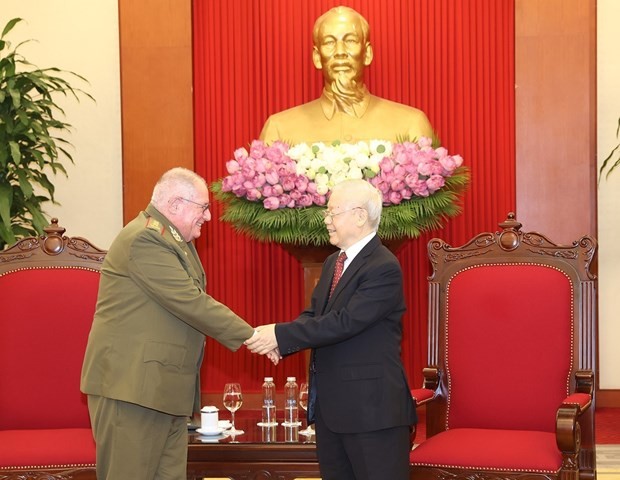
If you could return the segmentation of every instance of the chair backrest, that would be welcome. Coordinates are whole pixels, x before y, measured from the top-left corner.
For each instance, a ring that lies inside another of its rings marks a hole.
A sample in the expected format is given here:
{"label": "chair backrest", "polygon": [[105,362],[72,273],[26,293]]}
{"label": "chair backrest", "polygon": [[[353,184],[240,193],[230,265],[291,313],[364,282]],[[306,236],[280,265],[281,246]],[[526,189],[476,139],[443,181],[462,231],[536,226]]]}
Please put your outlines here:
{"label": "chair backrest", "polygon": [[462,427],[525,430],[555,432],[557,407],[576,388],[575,371],[580,370],[595,370],[595,332],[593,326],[595,307],[594,277],[588,269],[596,248],[596,242],[587,236],[569,246],[556,245],[543,235],[534,232],[522,233],[513,213],[509,215],[500,232],[480,234],[462,247],[454,248],[437,238],[429,242],[429,255],[433,268],[429,292],[429,365],[436,366],[440,372],[440,398],[437,407],[440,421],[430,429],[439,430]]}
{"label": "chair backrest", "polygon": [[0,430],[21,429],[88,427],[89,421],[86,400],[79,390],[80,375],[84,352],[95,309],[101,265],[106,252],[94,246],[84,238],[63,236],[65,229],[59,226],[56,218],[42,236],[26,238],[0,253]]}

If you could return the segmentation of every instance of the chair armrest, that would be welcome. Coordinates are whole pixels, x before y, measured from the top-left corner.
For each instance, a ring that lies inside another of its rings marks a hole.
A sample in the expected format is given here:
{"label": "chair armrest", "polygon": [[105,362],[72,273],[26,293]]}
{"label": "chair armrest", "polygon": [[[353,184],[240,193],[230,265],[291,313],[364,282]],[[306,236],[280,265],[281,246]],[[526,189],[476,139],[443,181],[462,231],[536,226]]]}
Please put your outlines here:
{"label": "chair armrest", "polygon": [[439,386],[440,370],[436,367],[428,367],[423,369],[424,382],[422,388],[415,389],[411,389],[411,394],[416,402],[416,406],[422,405],[432,400],[436,397],[436,392]]}
{"label": "chair armrest", "polygon": [[564,454],[575,455],[579,450],[581,442],[581,435],[580,426],[578,422],[578,417],[591,407],[592,401],[592,396],[594,388],[594,375],[592,371],[588,370],[580,370],[575,373],[576,385],[575,393],[571,394],[563,400],[556,414],[556,442],[558,447]]}
{"label": "chair armrest", "polygon": [[592,398],[591,394],[581,393],[575,393],[570,395],[565,399],[563,401],[560,408],[567,406],[573,405],[578,406],[577,415],[581,415],[581,413],[591,406]]}
{"label": "chair armrest", "polygon": [[416,406],[420,406],[434,399],[435,397],[435,391],[429,389],[423,388],[417,389],[411,389],[411,393],[416,403]]}

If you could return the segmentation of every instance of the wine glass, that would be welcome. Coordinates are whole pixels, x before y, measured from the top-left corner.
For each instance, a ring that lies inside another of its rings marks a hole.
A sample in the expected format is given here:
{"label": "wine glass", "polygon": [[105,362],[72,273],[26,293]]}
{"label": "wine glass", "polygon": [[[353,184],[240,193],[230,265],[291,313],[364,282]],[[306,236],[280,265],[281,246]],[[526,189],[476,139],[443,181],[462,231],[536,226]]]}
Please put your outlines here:
{"label": "wine glass", "polygon": [[238,383],[227,383],[224,388],[223,401],[224,407],[231,412],[231,429],[227,432],[234,438],[235,435],[239,435],[244,433],[244,431],[235,429],[235,413],[241,406],[243,402],[240,384]]}
{"label": "wine glass", "polygon": [[[299,404],[304,411],[307,412],[309,394],[308,383],[301,383],[299,393]],[[304,430],[299,431],[299,434],[306,436],[311,436],[315,434],[315,431],[312,425],[308,425]]]}

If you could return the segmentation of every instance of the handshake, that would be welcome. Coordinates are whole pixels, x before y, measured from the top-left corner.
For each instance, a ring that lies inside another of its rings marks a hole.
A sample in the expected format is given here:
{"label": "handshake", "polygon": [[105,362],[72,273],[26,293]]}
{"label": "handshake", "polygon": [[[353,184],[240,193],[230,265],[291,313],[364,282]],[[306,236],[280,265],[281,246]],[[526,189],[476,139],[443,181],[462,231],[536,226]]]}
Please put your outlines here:
{"label": "handshake", "polygon": [[253,336],[248,339],[244,343],[251,352],[266,356],[271,360],[274,365],[278,364],[281,357],[275,334],[275,324],[271,324],[267,325],[263,325],[256,328]]}

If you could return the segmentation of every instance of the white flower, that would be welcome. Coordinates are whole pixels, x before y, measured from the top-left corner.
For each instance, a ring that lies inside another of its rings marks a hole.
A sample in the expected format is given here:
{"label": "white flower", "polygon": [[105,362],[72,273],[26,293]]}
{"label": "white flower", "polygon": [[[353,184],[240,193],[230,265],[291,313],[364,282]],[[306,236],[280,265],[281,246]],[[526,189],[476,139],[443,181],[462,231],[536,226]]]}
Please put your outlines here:
{"label": "white flower", "polygon": [[393,146],[392,142],[385,140],[370,140],[370,151],[374,154],[380,154],[383,156],[390,156],[393,150]]}

